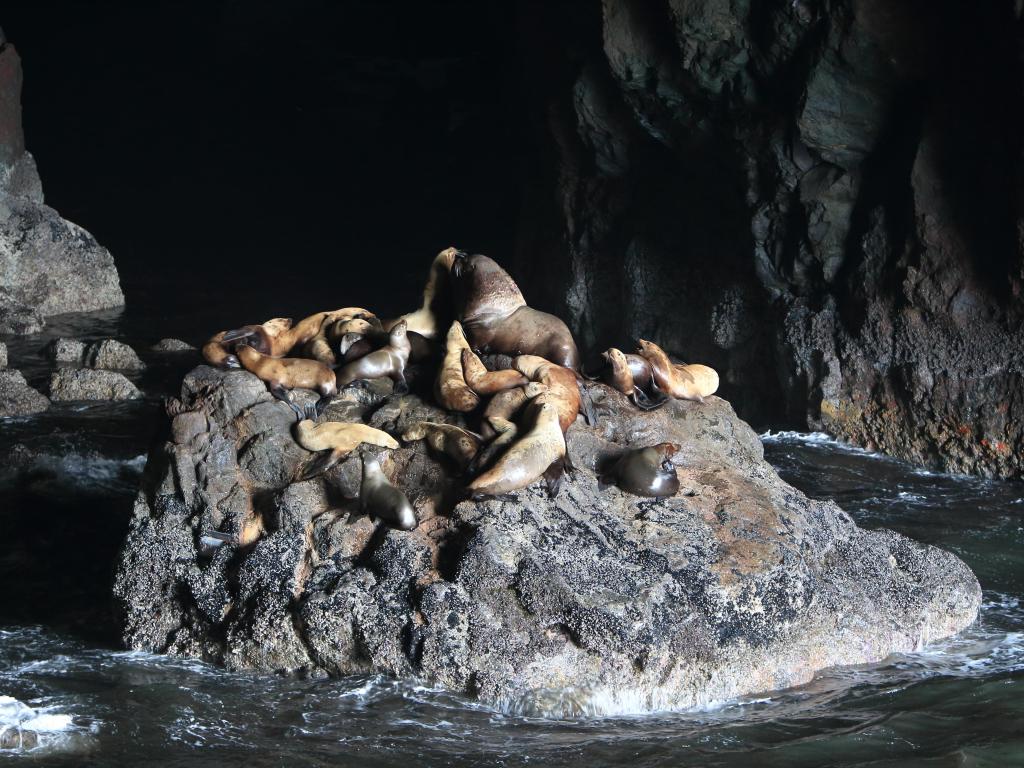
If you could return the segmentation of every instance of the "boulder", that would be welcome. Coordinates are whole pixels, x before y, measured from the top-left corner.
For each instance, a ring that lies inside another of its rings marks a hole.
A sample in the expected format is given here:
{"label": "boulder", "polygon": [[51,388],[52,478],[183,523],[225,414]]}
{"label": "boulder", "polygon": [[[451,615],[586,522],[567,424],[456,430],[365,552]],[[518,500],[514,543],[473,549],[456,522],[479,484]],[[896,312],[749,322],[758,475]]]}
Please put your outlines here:
{"label": "boulder", "polygon": [[50,396],[53,401],[101,400],[124,400],[141,398],[142,394],[135,385],[122,374],[112,371],[103,370],[62,368],[52,372],[50,384]]}
{"label": "boulder", "polygon": [[0,417],[24,416],[43,411],[49,407],[49,400],[43,395],[29,385],[20,371],[8,368],[0,368]]}
{"label": "boulder", "polygon": [[151,351],[163,353],[179,353],[195,351],[195,347],[182,340],[171,338],[165,338],[150,347]]}
{"label": "boulder", "polygon": [[86,344],[80,340],[61,338],[56,338],[47,346],[46,351],[47,355],[53,362],[60,363],[66,363],[80,366],[84,364],[86,349]]}
{"label": "boulder", "polygon": [[86,350],[84,356],[85,365],[92,368],[111,370],[143,370],[146,366],[134,350],[126,344],[113,339],[107,339],[91,344]]}
{"label": "boulder", "polygon": [[[233,668],[335,675],[380,673],[417,677],[505,710],[545,715],[606,714],[697,707],[755,692],[803,684],[824,667],[872,662],[955,633],[975,621],[982,597],[976,578],[957,556],[886,530],[863,530],[835,503],[812,500],[782,481],[763,457],[759,438],[725,401],[675,402],[645,413],[602,384],[587,385],[599,417],[592,427],[579,418],[566,436],[573,466],[554,499],[538,484],[503,498],[463,500],[464,480],[422,441],[391,451],[373,448],[389,478],[408,495],[420,519],[411,532],[392,530],[358,513],[359,451],[317,478],[294,481],[310,455],[291,439],[292,415],[253,374],[198,367],[185,378],[164,448],[152,452],[117,569],[115,591],[125,644],[130,648],[201,658]],[[624,448],[676,441],[680,492],[671,498],[650,499],[599,486],[594,468]],[[399,435],[410,421],[425,418],[475,427],[474,419],[447,413],[414,394],[357,397],[349,390],[330,408],[330,418],[364,421]],[[234,543],[219,544],[211,532],[227,533]],[[312,393],[296,392],[298,402],[313,402]]]}

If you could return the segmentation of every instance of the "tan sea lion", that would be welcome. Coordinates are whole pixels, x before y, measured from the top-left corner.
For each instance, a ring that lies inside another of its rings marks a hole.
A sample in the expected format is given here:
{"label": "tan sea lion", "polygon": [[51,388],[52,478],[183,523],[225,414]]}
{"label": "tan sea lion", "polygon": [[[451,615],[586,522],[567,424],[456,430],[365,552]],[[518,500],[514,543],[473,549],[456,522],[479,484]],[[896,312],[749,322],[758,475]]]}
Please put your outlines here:
{"label": "tan sea lion", "polygon": [[662,392],[673,398],[700,401],[717,391],[719,380],[717,372],[707,366],[699,365],[677,365],[672,363],[665,352],[657,344],[642,339],[638,340],[639,354],[650,363],[656,387]]}
{"label": "tan sea lion", "polygon": [[233,351],[233,345],[229,345],[224,342],[225,330],[211,337],[204,345],[201,350],[203,358],[210,364],[219,368],[238,369],[242,367],[237,356]]}
{"label": "tan sea lion", "polygon": [[680,449],[678,445],[666,442],[649,447],[629,450],[609,462],[607,468],[599,477],[599,485],[615,484],[623,490],[634,495],[649,497],[664,497],[673,495],[679,490],[679,482],[675,467],[671,460],[672,456]]}
{"label": "tan sea lion", "polygon": [[575,370],[579,368],[580,360],[578,349],[568,328],[563,321],[553,315],[530,308],[511,276],[489,257],[479,254],[468,256],[457,251],[450,267],[459,318],[462,322],[469,343],[476,350],[514,355],[531,354],[543,357],[559,365]]}
{"label": "tan sea lion", "polygon": [[377,459],[368,453],[364,453],[362,459],[362,480],[360,490],[360,506],[363,512],[402,530],[413,530],[418,523],[415,513],[408,499],[402,491],[390,483],[384,474]]}
{"label": "tan sea lion", "polygon": [[358,380],[362,380],[389,377],[395,384],[395,393],[403,393],[409,391],[405,376],[405,369],[408,364],[411,348],[407,335],[406,323],[402,321],[393,326],[389,334],[389,340],[387,345],[343,366],[337,373],[337,387],[342,388]]}
{"label": "tan sea lion", "polygon": [[477,454],[482,444],[482,436],[452,424],[423,421],[416,423],[406,430],[402,437],[403,441],[408,442],[425,439],[432,449],[449,457],[456,463],[460,470],[464,471]]}
{"label": "tan sea lion", "polygon": [[439,404],[448,410],[467,412],[474,410],[480,404],[480,398],[468,385],[465,379],[462,363],[462,350],[470,348],[460,323],[456,320],[448,330],[444,356],[435,385],[435,396]]}
{"label": "tan sea lion", "polygon": [[[523,436],[511,445],[492,467],[469,484],[467,488],[472,496],[496,495],[510,492],[528,486],[562,461],[566,453],[566,443],[560,426],[558,409],[553,403],[547,402],[532,410],[532,423]],[[532,402],[539,402],[539,397]]]}
{"label": "tan sea lion", "polygon": [[248,325],[227,332],[224,341],[232,341],[249,340],[251,346],[261,353],[274,357],[283,357],[320,334],[325,325],[339,320],[360,317],[373,317],[372,313],[361,307],[348,307],[331,311],[318,312],[305,318],[295,325],[289,318],[275,318],[260,325]]}
{"label": "tan sea lion", "polygon": [[560,428],[564,434],[575,420],[581,406],[581,397],[576,375],[574,371],[535,355],[519,355],[514,362],[514,367],[532,381],[544,384],[547,388],[533,401],[532,408],[544,403],[552,403],[558,412]]}
{"label": "tan sea lion", "polygon": [[529,381],[520,371],[509,369],[494,371],[489,371],[477,355],[470,348],[462,349],[461,358],[464,377],[468,386],[479,395],[486,396],[524,385]]}
{"label": "tan sea lion", "polygon": [[459,252],[453,247],[449,247],[438,254],[433,261],[424,290],[421,308],[384,323],[384,330],[390,330],[393,325],[402,320],[406,321],[408,330],[419,334],[428,340],[439,336],[447,322],[453,318],[450,282],[450,271],[452,263]]}
{"label": "tan sea lion", "polygon": [[290,389],[301,388],[314,390],[321,395],[316,407],[317,411],[321,410],[337,391],[335,375],[330,368],[317,361],[297,358],[275,358],[260,353],[244,342],[236,348],[237,356],[243,367],[267,383],[271,394],[282,400],[294,410],[300,419],[306,415],[293,401],[290,393]]}
{"label": "tan sea lion", "polygon": [[305,464],[299,474],[299,479],[305,480],[325,471],[342,459],[363,443],[397,450],[399,443],[385,432],[360,423],[334,422],[317,423],[306,418],[294,425],[293,432],[296,442],[304,449],[318,453],[313,459]]}
{"label": "tan sea lion", "polygon": [[518,413],[529,399],[526,394],[524,386],[497,393],[489,401],[483,412],[481,420],[481,434],[486,441],[494,437],[496,433],[490,424],[492,417],[504,420],[510,420]]}

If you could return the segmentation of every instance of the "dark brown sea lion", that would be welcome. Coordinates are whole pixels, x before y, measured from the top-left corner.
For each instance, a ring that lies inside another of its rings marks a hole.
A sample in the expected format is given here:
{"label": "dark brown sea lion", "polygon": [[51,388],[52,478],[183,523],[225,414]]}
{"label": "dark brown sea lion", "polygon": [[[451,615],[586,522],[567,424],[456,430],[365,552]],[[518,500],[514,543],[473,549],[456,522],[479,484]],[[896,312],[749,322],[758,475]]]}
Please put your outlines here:
{"label": "dark brown sea lion", "polygon": [[401,321],[391,329],[387,346],[376,350],[352,362],[346,364],[337,372],[337,387],[342,388],[358,380],[362,380],[389,377],[395,382],[395,392],[408,392],[408,387],[405,377],[405,369],[408,364],[411,348],[407,335],[405,322]]}
{"label": "dark brown sea lion", "polygon": [[406,495],[399,489],[390,483],[384,474],[377,459],[368,453],[364,453],[362,459],[362,479],[359,498],[361,510],[366,514],[376,517],[389,525],[406,531],[414,529],[418,523],[415,513]]}
{"label": "dark brown sea lion", "polygon": [[236,349],[239,360],[245,369],[253,373],[268,384],[271,394],[288,404],[302,420],[306,415],[292,400],[290,389],[301,388],[317,391],[322,396],[317,404],[317,411],[321,410],[337,391],[337,387],[334,372],[328,367],[317,361],[298,358],[275,358],[260,353],[245,343],[241,343]]}
{"label": "dark brown sea lion", "polygon": [[679,482],[675,467],[671,460],[672,456],[678,451],[679,445],[665,442],[650,447],[629,450],[612,460],[599,478],[599,484],[604,485],[616,484],[623,490],[634,495],[649,497],[664,497],[673,495],[679,490]]}
{"label": "dark brown sea lion", "polygon": [[710,367],[698,364],[682,365],[672,363],[665,352],[657,344],[641,339],[638,340],[639,354],[650,363],[656,387],[662,392],[673,398],[692,400],[703,402],[704,398],[716,392],[719,384],[719,377],[716,371]]}
{"label": "dark brown sea lion", "polygon": [[489,257],[479,254],[469,256],[458,251],[454,256],[450,270],[455,294],[457,311],[470,344],[475,350],[513,355],[536,355],[575,371],[580,365],[580,356],[570,331],[563,321],[553,315],[529,307],[512,277]]}

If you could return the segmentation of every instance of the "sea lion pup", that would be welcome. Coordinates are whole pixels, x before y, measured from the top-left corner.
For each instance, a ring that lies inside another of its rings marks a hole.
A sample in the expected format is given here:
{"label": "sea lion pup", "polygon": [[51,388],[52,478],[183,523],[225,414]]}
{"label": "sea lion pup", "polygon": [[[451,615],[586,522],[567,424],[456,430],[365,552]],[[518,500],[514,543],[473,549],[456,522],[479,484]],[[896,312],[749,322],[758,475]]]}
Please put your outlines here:
{"label": "sea lion pup", "polygon": [[470,348],[462,327],[458,321],[454,321],[447,332],[445,351],[435,384],[435,396],[439,404],[448,410],[460,412],[468,412],[473,410],[480,404],[480,398],[468,385],[465,379],[462,362],[462,351]]}
{"label": "sea lion pup", "polygon": [[610,461],[606,469],[599,477],[599,487],[615,484],[623,490],[634,495],[649,497],[663,497],[675,495],[679,488],[679,482],[675,466],[670,459],[679,449],[679,445],[666,442],[649,447],[629,450]]}
{"label": "sea lion pup", "polygon": [[395,384],[395,393],[408,393],[408,386],[405,377],[405,369],[408,364],[411,348],[407,335],[406,323],[403,321],[396,324],[390,331],[388,345],[345,365],[337,372],[337,385],[340,389],[358,380],[373,379],[388,376]]}
{"label": "sea lion pup", "polygon": [[377,459],[368,453],[364,453],[362,459],[362,478],[360,492],[360,508],[364,513],[375,517],[394,527],[407,531],[415,528],[418,523],[415,513],[406,495],[399,489],[390,483],[384,474]]}
{"label": "sea lion pup", "polygon": [[717,391],[719,380],[718,374],[708,366],[698,365],[677,365],[672,363],[665,352],[658,345],[642,339],[638,339],[639,354],[651,364],[655,384],[658,389],[673,398],[693,400],[703,403],[704,398]]}
{"label": "sea lion pup", "polygon": [[384,322],[383,329],[390,330],[393,325],[402,320],[406,321],[408,330],[419,334],[428,340],[438,337],[444,328],[444,324],[452,319],[450,276],[451,265],[459,251],[451,246],[437,254],[432,264],[424,290],[422,306],[418,310]]}
{"label": "sea lion pup", "polygon": [[363,308],[355,307],[349,307],[330,311],[319,312],[305,318],[295,325],[289,318],[275,318],[260,325],[248,325],[227,332],[224,341],[250,340],[250,345],[263,354],[275,357],[285,356],[295,348],[304,344],[320,334],[325,325],[339,320],[360,317],[373,317],[373,313]]}
{"label": "sea lion pup", "polygon": [[664,404],[669,399],[663,395],[658,401],[652,401],[645,390],[649,388],[653,390],[653,375],[650,363],[639,355],[626,355],[620,350],[614,347],[601,354],[608,365],[607,373],[603,378],[606,383],[633,401],[636,406],[644,410],[651,410]]}
{"label": "sea lion pup", "polygon": [[267,384],[272,395],[288,404],[296,413],[299,419],[305,418],[306,414],[292,400],[290,389],[303,388],[317,391],[321,396],[315,407],[316,411],[320,412],[338,391],[334,372],[328,367],[318,361],[296,358],[276,358],[262,354],[243,342],[235,349],[238,358],[244,368],[257,376]]}
{"label": "sea lion pup", "polygon": [[524,385],[529,381],[521,372],[511,369],[489,371],[477,355],[470,348],[464,348],[461,353],[461,360],[465,382],[477,395],[486,396]]}
{"label": "sea lion pup", "polygon": [[317,423],[309,419],[304,419],[296,423],[292,430],[296,441],[304,449],[317,453],[314,457],[304,465],[299,474],[299,480],[306,480],[325,471],[349,454],[362,443],[396,450],[399,446],[397,441],[385,432],[360,423],[332,422]]}
{"label": "sea lion pup", "polygon": [[489,257],[479,254],[469,256],[457,251],[452,263],[451,272],[458,313],[470,345],[476,350],[514,355],[530,354],[540,356],[572,370],[577,370],[580,365],[580,356],[570,331],[563,321],[553,315],[529,307],[512,277]]}
{"label": "sea lion pup", "polygon": [[532,425],[522,438],[513,443],[491,468],[482,474],[466,487],[472,497],[503,494],[526,487],[546,473],[550,478],[550,469],[558,466],[558,476],[566,453],[566,444],[559,422],[558,408],[551,402],[539,403],[543,396],[539,396],[532,401],[538,405],[527,414],[532,416]]}
{"label": "sea lion pup", "polygon": [[455,462],[460,471],[464,471],[480,450],[482,438],[477,434],[452,424],[422,421],[412,425],[402,436],[403,441],[408,442],[426,439],[427,443],[432,449],[449,457]]}
{"label": "sea lion pup", "polygon": [[211,337],[204,345],[201,350],[203,358],[210,364],[216,367],[232,369],[240,369],[242,366],[238,358],[233,352],[231,347],[224,343],[224,337],[227,332],[223,331]]}

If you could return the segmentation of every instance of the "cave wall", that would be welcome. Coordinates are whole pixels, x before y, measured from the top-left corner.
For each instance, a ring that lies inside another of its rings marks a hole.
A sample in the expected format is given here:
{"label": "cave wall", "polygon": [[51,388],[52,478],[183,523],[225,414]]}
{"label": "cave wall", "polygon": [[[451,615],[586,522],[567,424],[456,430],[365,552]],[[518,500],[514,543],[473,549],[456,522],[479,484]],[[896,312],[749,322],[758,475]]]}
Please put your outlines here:
{"label": "cave wall", "polygon": [[524,199],[516,266],[540,302],[563,311],[586,349],[629,345],[637,337],[653,339],[682,360],[711,363],[722,372],[722,393],[754,424],[820,429],[856,443],[947,471],[1020,478],[1024,461],[1021,209],[1021,4],[904,0],[607,0],[600,5],[524,3],[520,16],[523,72],[542,149]]}

